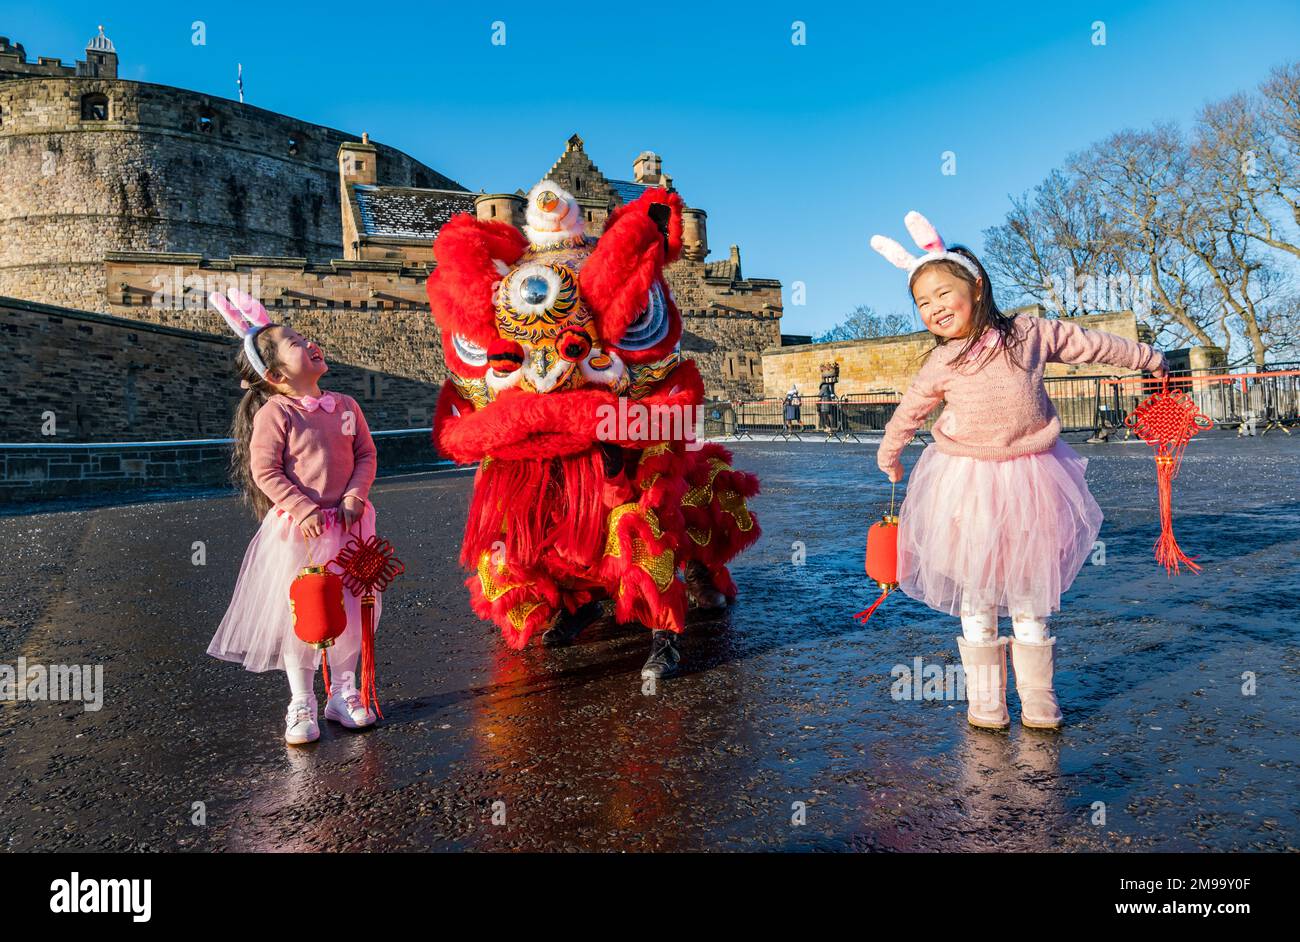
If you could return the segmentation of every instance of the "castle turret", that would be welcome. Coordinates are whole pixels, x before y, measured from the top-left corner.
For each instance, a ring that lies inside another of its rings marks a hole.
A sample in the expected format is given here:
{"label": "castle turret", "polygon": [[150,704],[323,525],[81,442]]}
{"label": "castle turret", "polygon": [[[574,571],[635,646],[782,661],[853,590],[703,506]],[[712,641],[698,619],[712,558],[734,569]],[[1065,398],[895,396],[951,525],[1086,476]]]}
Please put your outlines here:
{"label": "castle turret", "polygon": [[708,249],[706,225],[707,214],[704,210],[692,208],[685,208],[682,214],[683,232],[682,237],[684,258],[702,262],[708,256]]}
{"label": "castle turret", "polygon": [[633,162],[634,182],[640,184],[654,186],[660,185],[662,174],[662,160],[660,156],[650,151],[642,151]]}
{"label": "castle turret", "polygon": [[475,198],[476,217],[482,221],[501,221],[522,228],[525,222],[526,198],[520,195],[512,193],[482,194]]}
{"label": "castle turret", "polygon": [[88,42],[86,49],[86,62],[77,64],[77,74],[86,77],[116,79],[118,74],[118,59],[113,42],[104,34],[104,27],[100,24],[97,35]]}
{"label": "castle turret", "polygon": [[350,141],[340,144],[338,151],[338,163],[342,213],[343,258],[353,260],[361,258],[361,241],[357,226],[358,213],[353,210],[356,202],[353,186],[358,185],[374,186],[377,180],[377,148],[369,142],[368,133],[363,132],[361,142]]}

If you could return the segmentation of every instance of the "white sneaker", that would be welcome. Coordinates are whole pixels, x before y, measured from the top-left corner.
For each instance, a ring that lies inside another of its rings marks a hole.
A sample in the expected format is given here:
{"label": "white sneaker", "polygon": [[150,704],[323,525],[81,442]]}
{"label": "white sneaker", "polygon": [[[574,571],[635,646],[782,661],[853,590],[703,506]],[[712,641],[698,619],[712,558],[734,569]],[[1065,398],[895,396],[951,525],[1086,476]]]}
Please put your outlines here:
{"label": "white sneaker", "polygon": [[316,701],[314,697],[309,701],[291,701],[286,717],[285,741],[290,744],[298,745],[316,741],[320,734],[316,719],[317,713]]}
{"label": "white sneaker", "polygon": [[325,718],[349,728],[363,728],[374,724],[377,718],[375,713],[364,706],[361,696],[354,686],[354,674],[345,673],[341,675],[338,683],[333,684],[333,689],[324,711]]}

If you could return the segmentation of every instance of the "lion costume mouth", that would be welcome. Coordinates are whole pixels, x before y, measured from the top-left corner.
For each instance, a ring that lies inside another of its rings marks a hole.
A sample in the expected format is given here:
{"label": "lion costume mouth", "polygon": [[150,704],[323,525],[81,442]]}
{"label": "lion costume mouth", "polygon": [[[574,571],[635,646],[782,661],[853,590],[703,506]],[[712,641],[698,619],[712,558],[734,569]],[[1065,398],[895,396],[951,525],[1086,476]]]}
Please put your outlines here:
{"label": "lion costume mouth", "polygon": [[[575,454],[592,448],[599,442],[609,442],[642,449],[661,439],[619,438],[628,431],[616,428],[610,435],[610,416],[618,414],[620,397],[607,390],[591,387],[541,394],[512,389],[504,391],[493,401],[479,410],[448,381],[439,394],[434,425],[434,441],[441,453],[460,464],[471,464],[487,458],[510,460],[546,458]],[[693,362],[682,363],[646,396],[628,402],[649,409],[665,408],[685,409],[699,404],[703,398],[702,380]]]}

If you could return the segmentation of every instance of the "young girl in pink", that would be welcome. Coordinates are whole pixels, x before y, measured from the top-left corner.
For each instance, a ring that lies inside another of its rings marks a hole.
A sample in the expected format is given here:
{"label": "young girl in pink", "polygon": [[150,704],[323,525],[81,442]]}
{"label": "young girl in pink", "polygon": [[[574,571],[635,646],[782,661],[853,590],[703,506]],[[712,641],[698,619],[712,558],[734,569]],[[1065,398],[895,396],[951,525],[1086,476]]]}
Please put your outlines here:
{"label": "young girl in pink", "polygon": [[[224,296],[214,293],[209,299],[244,343],[236,362],[245,394],[237,409],[232,432],[235,443],[232,469],[261,525],[247,549],[230,605],[207,650],[213,657],[239,662],[251,671],[285,670],[292,696],[286,718],[285,742],[299,745],[319,739],[314,677],[322,655],[295,635],[289,600],[290,584],[305,566],[328,563],[354,535],[365,539],[375,533],[375,511],[367,496],[377,469],[376,451],[364,415],[354,398],[320,390],[318,382],[328,369],[319,347],[288,327],[271,323],[262,304],[234,288]],[[325,709],[325,718],[352,729],[374,724],[374,712],[365,708],[354,678],[361,645],[360,601],[345,590],[346,629],[328,650],[332,686]],[[374,622],[377,627],[382,607],[381,593],[375,593]]]}
{"label": "young girl in pink", "polygon": [[[1059,437],[1062,424],[1042,382],[1046,362],[1101,363],[1132,371],[1167,372],[1164,356],[1149,345],[1082,328],[1066,320],[1004,315],[996,305],[988,275],[979,260],[963,246],[946,247],[931,223],[914,211],[904,221],[923,254],[914,257],[898,243],[877,234],[871,246],[906,272],[920,318],[937,340],[888,423],[876,457],[880,468],[894,482],[902,481],[901,451],[937,405],[947,403],[932,430],[934,441],[917,459],[899,516],[898,586],[910,597],[961,619],[962,635],[957,641],[966,677],[969,722],[978,727],[1001,728],[1008,726],[1006,649],[1009,644],[1024,726],[1057,729],[1063,720],[1053,685],[1055,642],[1046,624],[1093,548],[1104,516],[1085,484],[1087,461]],[[1012,638],[998,637],[999,615],[1012,619]]]}

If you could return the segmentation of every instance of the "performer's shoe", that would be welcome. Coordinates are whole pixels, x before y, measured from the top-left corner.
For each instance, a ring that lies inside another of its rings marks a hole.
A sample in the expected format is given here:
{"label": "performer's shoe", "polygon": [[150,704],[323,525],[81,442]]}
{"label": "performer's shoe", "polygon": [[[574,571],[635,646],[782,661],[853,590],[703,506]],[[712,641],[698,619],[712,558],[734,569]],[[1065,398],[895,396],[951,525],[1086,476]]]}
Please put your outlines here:
{"label": "performer's shoe", "polygon": [[727,601],[726,595],[715,587],[707,567],[699,560],[691,560],[685,565],[683,574],[685,586],[689,597],[697,607],[705,609],[718,609],[726,607]]}
{"label": "performer's shoe", "polygon": [[1055,637],[1042,642],[1033,642],[1010,639],[1016,688],[1021,702],[1021,720],[1025,727],[1039,729],[1060,729],[1063,718],[1053,686]]}
{"label": "performer's shoe", "polygon": [[960,635],[957,639],[965,677],[965,687],[968,704],[967,719],[971,725],[982,728],[1001,729],[1008,727],[1010,720],[1005,698],[1007,682],[1006,648],[1007,638],[1000,638],[987,642],[970,642]]}
{"label": "performer's shoe", "polygon": [[658,629],[653,631],[651,653],[641,672],[642,679],[666,679],[678,673],[681,661],[681,655],[677,643],[677,633],[669,630]]}
{"label": "performer's shoe", "polygon": [[300,745],[316,741],[320,734],[317,722],[317,704],[314,696],[309,700],[294,700],[290,703],[286,717],[285,741],[289,744]]}
{"label": "performer's shoe", "polygon": [[603,608],[600,600],[594,600],[581,606],[573,613],[562,611],[556,623],[541,636],[543,645],[549,647],[565,647],[573,644],[582,631],[601,616]]}
{"label": "performer's shoe", "polygon": [[376,722],[376,714],[364,706],[361,696],[355,687],[354,673],[344,672],[332,686],[332,690],[324,711],[325,719],[353,729],[368,727]]}

